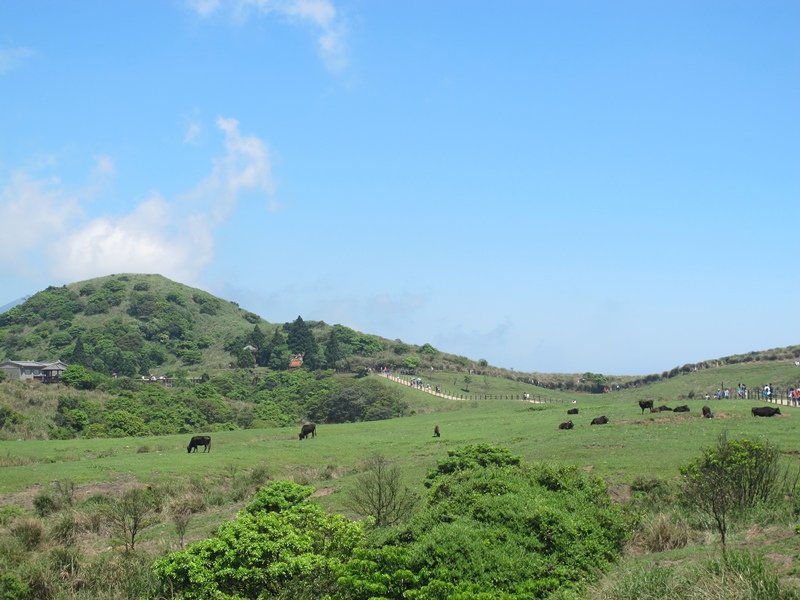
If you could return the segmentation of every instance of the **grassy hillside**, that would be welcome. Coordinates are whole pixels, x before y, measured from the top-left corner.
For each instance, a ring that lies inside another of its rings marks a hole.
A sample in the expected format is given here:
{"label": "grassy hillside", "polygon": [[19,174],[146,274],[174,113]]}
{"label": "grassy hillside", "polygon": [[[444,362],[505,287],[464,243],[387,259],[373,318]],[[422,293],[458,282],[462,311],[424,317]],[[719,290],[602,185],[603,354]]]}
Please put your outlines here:
{"label": "grassy hillside", "polygon": [[[78,363],[101,373],[134,376],[152,373],[174,375],[180,372],[196,376],[225,369],[241,360],[243,347],[251,344],[259,354],[270,343],[274,332],[279,329],[285,337],[291,324],[274,324],[234,303],[157,275],[119,274],[46,289],[0,315],[0,359],[43,361],[60,359],[70,363]],[[315,362],[323,366],[351,371],[381,365],[412,369],[419,366],[450,370],[489,369],[486,361],[474,360],[440,351],[429,344],[418,346],[354,331],[346,327],[309,320],[306,324],[317,344]],[[331,354],[327,346],[334,334],[338,342],[337,352]]]}
{"label": "grassy hillside", "polygon": [[116,371],[131,375],[144,374],[152,369],[162,371],[183,368],[223,368],[231,362],[231,354],[224,349],[226,343],[253,330],[255,323],[267,329],[270,325],[258,316],[200,290],[173,282],[159,275],[123,274],[74,283],[60,288],[49,288],[36,294],[23,303],[0,316],[0,357],[20,360],[74,360],[78,339],[83,345],[82,354],[88,354],[87,366],[117,367]]}
{"label": "grassy hillside", "polygon": [[[448,452],[472,444],[489,444],[507,448],[527,461],[576,466],[605,480],[613,497],[627,504],[636,516],[637,535],[646,535],[648,522],[662,522],[662,535],[678,535],[686,527],[680,508],[654,495],[680,483],[680,466],[694,459],[702,448],[712,446],[723,433],[730,438],[768,439],[780,448],[784,466],[800,467],[796,422],[800,409],[785,406],[782,417],[753,418],[749,409],[759,401],[687,399],[688,392],[716,386],[719,376],[754,383],[773,377],[773,383],[800,373],[791,363],[775,371],[772,364],[730,366],[714,369],[716,377],[704,372],[691,373],[642,388],[595,395],[548,389],[540,404],[505,399],[536,387],[502,378],[474,377],[463,399],[438,398],[416,387],[389,382],[409,405],[409,416],[381,421],[318,425],[318,437],[299,442],[295,426],[212,432],[213,445],[211,453],[187,454],[188,434],[114,439],[0,441],[0,516],[14,524],[31,523],[36,500],[75,484],[73,504],[78,526],[95,528],[78,534],[79,546],[88,557],[107,553],[109,531],[94,523],[94,508],[139,483],[166,493],[170,503],[191,501],[195,507],[185,534],[185,542],[206,538],[241,509],[258,486],[269,480],[287,479],[315,486],[315,501],[328,509],[358,519],[348,499],[359,484],[365,459],[379,452],[400,468],[403,482],[424,497],[424,477]],[[645,551],[632,549],[627,559],[600,584],[592,599],[612,597],[603,590],[617,578],[634,577],[643,565],[666,564],[679,573],[717,554],[715,539],[695,515],[688,538],[681,546]],[[792,535],[792,525],[765,514],[759,528],[738,525],[731,533],[730,548],[746,548],[774,557],[791,557],[800,554],[800,538]],[[139,548],[149,556],[177,547],[176,531],[166,513],[143,531]],[[690,413],[642,413],[636,401],[647,396],[670,405],[688,403]],[[431,372],[422,378],[441,388],[464,385],[462,373]],[[577,406],[573,431],[558,430],[558,424],[568,418],[566,410]],[[611,419],[608,425],[590,426],[591,418],[603,414]],[[699,408],[710,404],[716,418],[702,419]],[[796,573],[784,564],[778,571],[788,583]],[[61,518],[57,512],[46,525],[56,532]],[[0,540],[11,539],[14,530],[0,526]],[[438,425],[443,436],[433,437],[433,426]]]}

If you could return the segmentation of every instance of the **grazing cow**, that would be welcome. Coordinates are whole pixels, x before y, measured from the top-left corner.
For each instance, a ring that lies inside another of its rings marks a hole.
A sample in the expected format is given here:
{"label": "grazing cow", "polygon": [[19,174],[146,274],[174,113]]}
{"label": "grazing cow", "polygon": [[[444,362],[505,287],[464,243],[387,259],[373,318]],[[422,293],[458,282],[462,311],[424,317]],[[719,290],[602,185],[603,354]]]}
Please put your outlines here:
{"label": "grazing cow", "polygon": [[572,409],[568,409],[567,412],[568,415],[572,415],[579,414],[579,409],[577,408],[570,408]]}
{"label": "grazing cow", "polygon": [[601,416],[593,419],[590,424],[593,425],[607,424],[610,420],[605,416]]}
{"label": "grazing cow", "polygon": [[661,405],[663,406],[657,407],[658,412],[673,411],[673,409],[665,405]]}
{"label": "grazing cow", "polygon": [[438,425],[435,425],[434,432],[434,437],[440,437],[440,430]]}
{"label": "grazing cow", "polygon": [[673,411],[674,412],[690,412],[688,405],[677,406]]}
{"label": "grazing cow", "polygon": [[702,409],[702,413],[704,418],[713,418],[713,414],[709,406],[703,406]]}
{"label": "grazing cow", "polygon": [[645,408],[649,409],[652,414],[653,410],[653,400],[639,400],[639,402],[638,403],[641,409],[643,415]]}
{"label": "grazing cow", "polygon": [[311,438],[316,436],[316,427],[315,423],[311,422],[303,424],[301,430],[299,434],[299,439],[302,440],[306,439],[310,434]]}
{"label": "grazing cow", "polygon": [[573,422],[571,420],[567,420],[569,421],[563,422],[559,425],[559,429],[566,430],[572,429],[574,426]]}
{"label": "grazing cow", "polygon": [[211,436],[193,436],[191,439],[187,448],[187,453],[197,452],[198,446],[204,446],[204,452],[210,452],[211,446]]}
{"label": "grazing cow", "polygon": [[767,417],[771,417],[777,414],[781,415],[780,409],[776,407],[753,407],[751,411],[753,416]]}

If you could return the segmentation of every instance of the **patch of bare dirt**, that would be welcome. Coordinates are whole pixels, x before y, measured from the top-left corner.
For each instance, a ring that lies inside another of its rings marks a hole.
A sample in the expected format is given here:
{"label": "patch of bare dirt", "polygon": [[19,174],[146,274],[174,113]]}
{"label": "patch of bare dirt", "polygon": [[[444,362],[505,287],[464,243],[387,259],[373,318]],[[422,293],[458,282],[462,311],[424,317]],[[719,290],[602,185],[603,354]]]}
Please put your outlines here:
{"label": "patch of bare dirt", "polygon": [[[121,496],[123,492],[137,485],[138,481],[132,477],[100,482],[81,485],[76,485],[74,491],[74,499],[80,501],[94,495],[100,495]],[[39,494],[49,489],[51,484],[37,484],[19,492],[11,493],[0,496],[0,506],[7,505],[14,505],[33,510],[33,499]]]}
{"label": "patch of bare dirt", "polygon": [[793,558],[794,557],[777,553],[769,553],[764,556],[767,560],[777,565],[780,569],[785,571],[791,569],[793,562]]}
{"label": "patch of bare dirt", "polygon": [[320,488],[314,491],[311,495],[312,498],[317,497],[321,497],[330,495],[334,493],[335,489],[331,487],[323,487],[325,488]]}
{"label": "patch of bare dirt", "polygon": [[612,501],[618,504],[624,504],[630,501],[632,497],[632,489],[630,485],[624,484],[613,484],[608,487],[609,495]]}

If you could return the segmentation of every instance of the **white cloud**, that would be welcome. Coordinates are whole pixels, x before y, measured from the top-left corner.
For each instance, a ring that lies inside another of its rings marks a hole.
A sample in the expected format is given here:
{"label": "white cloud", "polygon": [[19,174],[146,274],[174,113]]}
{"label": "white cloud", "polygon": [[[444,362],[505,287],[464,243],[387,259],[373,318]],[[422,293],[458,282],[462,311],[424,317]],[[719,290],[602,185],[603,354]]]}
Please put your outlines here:
{"label": "white cloud", "polygon": [[107,155],[100,155],[95,157],[95,166],[92,174],[96,177],[109,177],[115,175],[116,171],[116,167],[113,158]]}
{"label": "white cloud", "polygon": [[209,17],[216,12],[227,10],[237,21],[245,21],[251,13],[283,17],[291,21],[312,26],[317,32],[317,47],[320,57],[330,71],[342,71],[347,65],[345,37],[345,28],[331,0],[194,0],[189,3],[189,7],[202,17]]}
{"label": "white cloud", "polygon": [[220,0],[190,0],[186,3],[191,9],[195,11],[201,16],[208,16],[216,11],[219,8]]}
{"label": "white cloud", "polygon": [[[95,211],[102,207],[94,202],[96,186],[87,186],[78,192],[67,191],[59,179],[37,179],[24,172],[14,174],[5,188],[0,189],[0,221],[4,226],[0,242],[0,263],[22,272],[36,270],[59,280],[75,280],[121,272],[159,273],[183,282],[195,282],[204,268],[210,264],[215,254],[215,229],[229,217],[245,193],[266,198],[265,207],[269,206],[273,189],[270,161],[266,145],[259,137],[240,134],[237,120],[220,118],[217,124],[224,137],[224,153],[214,161],[210,174],[186,196],[171,201],[155,193],[139,203],[128,214],[85,217],[83,205]],[[90,182],[113,175],[116,169],[113,159],[99,155],[88,177]]]}
{"label": "white cloud", "polygon": [[4,74],[20,66],[25,60],[34,55],[34,53],[31,49],[23,47],[18,47],[14,48],[0,48],[0,75]]}
{"label": "white cloud", "polygon": [[60,181],[55,178],[37,179],[24,172],[12,173],[9,183],[0,191],[0,221],[3,225],[3,232],[0,238],[0,264],[5,264],[5,268],[22,271],[33,268],[36,250],[46,241],[54,236],[60,235],[68,228],[68,224],[80,215],[81,211],[77,198],[71,196],[63,189]]}
{"label": "white cloud", "polygon": [[243,193],[252,191],[266,198],[268,207],[272,206],[272,195],[274,191],[269,154],[266,144],[256,136],[245,136],[240,133],[238,120],[220,117],[217,121],[217,127],[224,133],[226,153],[214,161],[213,172],[186,197],[197,205],[208,205],[207,213],[215,224],[226,219],[234,208]]}
{"label": "white cloud", "polygon": [[109,273],[130,272],[158,273],[182,281],[193,281],[199,272],[213,257],[214,242],[208,227],[195,227],[196,219],[192,220],[185,226],[181,226],[172,206],[160,196],[154,196],[140,203],[130,214],[118,219],[107,217],[96,218],[73,233],[53,244],[53,255],[59,257],[59,273],[68,280],[79,280]]}
{"label": "white cloud", "polygon": [[199,137],[202,130],[200,124],[195,121],[192,121],[187,124],[184,136],[184,143],[192,144],[196,143]]}

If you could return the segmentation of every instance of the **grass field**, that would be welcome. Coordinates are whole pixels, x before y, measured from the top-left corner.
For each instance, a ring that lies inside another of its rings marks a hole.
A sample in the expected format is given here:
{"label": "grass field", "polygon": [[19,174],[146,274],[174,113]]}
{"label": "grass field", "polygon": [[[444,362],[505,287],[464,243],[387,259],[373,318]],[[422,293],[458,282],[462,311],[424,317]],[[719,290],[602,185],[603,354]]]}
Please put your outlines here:
{"label": "grass field", "polygon": [[[425,383],[461,398],[455,400],[437,397],[410,386],[383,380],[385,385],[396,386],[410,407],[409,416],[389,420],[343,424],[318,424],[317,437],[298,441],[298,427],[212,432],[212,452],[186,453],[189,434],[139,438],[0,441],[0,517],[16,510],[33,516],[36,496],[55,489],[54,482],[74,483],[79,514],[92,515],[88,498],[95,496],[119,497],[123,490],[137,483],[159,485],[176,498],[203,490],[204,508],[193,516],[183,539],[188,543],[209,537],[222,522],[232,519],[265,479],[289,479],[316,487],[315,500],[327,509],[353,517],[348,499],[366,458],[379,452],[401,468],[405,484],[422,494],[424,477],[448,451],[468,444],[485,443],[505,447],[527,461],[572,464],[605,480],[614,499],[631,498],[631,485],[638,481],[679,480],[679,466],[697,458],[702,448],[714,445],[722,433],[731,438],[767,439],[781,449],[784,464],[800,469],[799,408],[782,406],[782,415],[771,418],[752,418],[751,407],[765,404],[758,399],[703,400],[703,395],[744,382],[753,390],[770,381],[778,389],[797,384],[800,370],[789,364],[736,365],[689,373],[643,387],[593,395],[538,388],[519,381],[472,375],[467,393],[463,374],[430,371],[420,375]],[[669,565],[681,573],[719,555],[719,544],[712,531],[695,527],[685,545],[662,550],[630,551],[585,599],[594,600],[608,597],[602,587],[621,577],[639,578],[654,565]],[[750,524],[731,533],[730,547],[752,549],[769,559],[783,581],[793,585],[800,580],[800,536],[795,534],[795,525],[763,515],[764,527]],[[143,531],[138,547],[152,557],[176,548],[178,541],[173,523],[164,515],[159,522]],[[84,534],[80,546],[86,560],[109,555],[110,532],[102,529]],[[642,399],[653,399],[657,405],[689,405],[690,413],[642,413],[637,403]],[[686,516],[671,506],[646,507],[645,521],[671,513],[673,519]],[[604,414],[611,420],[608,425],[590,426],[591,419]],[[569,418],[576,424],[573,430],[558,430],[558,425]],[[716,418],[703,419],[700,410],[707,403]],[[520,398],[526,392],[543,403],[505,399]],[[58,525],[58,516],[43,520],[49,530]],[[6,542],[11,538],[7,528],[0,527]],[[435,425],[441,429],[441,438],[432,436]],[[567,416],[569,408],[578,408],[580,414]],[[237,496],[230,492],[238,487],[247,491]],[[54,404],[48,395],[41,406]]]}
{"label": "grass field", "polygon": [[[265,466],[271,478],[293,478],[335,491],[346,489],[364,457],[379,452],[401,466],[410,486],[421,488],[422,477],[448,450],[465,444],[488,443],[506,447],[529,460],[575,464],[615,484],[628,484],[641,477],[675,478],[680,465],[694,458],[702,447],[712,445],[723,431],[730,437],[765,437],[781,448],[788,461],[800,461],[797,425],[800,414],[793,406],[784,408],[782,417],[753,418],[749,409],[763,403],[752,400],[686,400],[687,391],[719,387],[720,375],[730,380],[733,388],[737,380],[748,381],[770,377],[776,382],[787,376],[778,369],[754,372],[749,365],[723,373],[693,373],[639,389],[595,395],[551,391],[504,379],[473,377],[468,400],[447,400],[398,384],[414,414],[404,418],[363,423],[319,425],[317,438],[299,442],[295,429],[284,428],[215,432],[211,453],[187,454],[188,435],[116,439],[0,441],[0,494],[6,497],[58,480],[70,479],[78,486],[116,480],[160,481],[165,479],[220,476],[259,465]],[[688,404],[691,413],[642,413],[636,402],[642,398],[654,398],[658,404]],[[549,403],[535,404],[517,400],[483,400],[475,396],[521,395],[524,391],[548,397]],[[446,390],[460,374],[434,372],[422,378]],[[558,430],[558,424],[567,419],[566,409],[577,406],[580,414],[570,417],[576,425],[572,431]],[[324,496],[323,503],[334,509],[343,509],[336,493]],[[608,415],[609,425],[589,426],[592,417]],[[700,412],[705,403],[715,412],[715,419],[702,419]],[[438,423],[443,437],[434,439],[432,431]]]}

